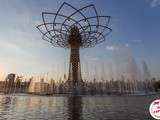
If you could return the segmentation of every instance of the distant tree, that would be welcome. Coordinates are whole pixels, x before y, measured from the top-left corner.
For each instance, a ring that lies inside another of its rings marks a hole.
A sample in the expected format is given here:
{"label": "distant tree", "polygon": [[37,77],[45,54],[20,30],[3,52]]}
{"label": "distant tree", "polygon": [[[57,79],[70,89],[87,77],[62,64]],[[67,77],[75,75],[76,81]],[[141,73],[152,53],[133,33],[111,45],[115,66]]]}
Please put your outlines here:
{"label": "distant tree", "polygon": [[153,83],[155,84],[153,85],[156,92],[158,91],[159,88],[160,90],[160,80],[157,81]]}

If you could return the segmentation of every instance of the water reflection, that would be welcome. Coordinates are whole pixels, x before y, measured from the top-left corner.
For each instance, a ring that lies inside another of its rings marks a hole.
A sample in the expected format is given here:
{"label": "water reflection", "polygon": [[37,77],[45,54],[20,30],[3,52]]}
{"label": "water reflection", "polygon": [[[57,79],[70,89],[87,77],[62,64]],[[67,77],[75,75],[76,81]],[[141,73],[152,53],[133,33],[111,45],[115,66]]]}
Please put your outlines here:
{"label": "water reflection", "polygon": [[68,113],[68,120],[82,120],[82,100],[81,96],[69,96],[68,99],[68,107],[67,105],[68,109],[67,111]]}
{"label": "water reflection", "polygon": [[0,110],[1,111],[3,112],[0,112],[0,119],[5,119],[5,117],[8,113],[9,109],[10,111],[11,103],[11,98],[7,96],[3,96],[5,97],[2,97],[0,101],[0,107],[1,105]]}
{"label": "water reflection", "polygon": [[5,96],[1,99],[0,104],[3,106],[7,106],[5,105],[11,104],[11,97]]}
{"label": "water reflection", "polygon": [[151,119],[151,116],[149,115],[148,108],[150,104],[151,101],[157,98],[159,98],[159,95],[147,96],[52,96],[50,97],[46,96],[18,95],[9,96],[4,95],[0,95],[0,120],[31,120],[29,119],[36,120],[116,120],[140,120]]}

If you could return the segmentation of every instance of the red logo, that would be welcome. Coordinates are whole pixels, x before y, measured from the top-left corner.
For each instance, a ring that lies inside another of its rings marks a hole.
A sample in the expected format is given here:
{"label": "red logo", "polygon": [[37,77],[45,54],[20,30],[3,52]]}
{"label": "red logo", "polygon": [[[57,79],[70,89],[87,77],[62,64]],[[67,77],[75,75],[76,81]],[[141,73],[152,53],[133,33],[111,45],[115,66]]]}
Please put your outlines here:
{"label": "red logo", "polygon": [[158,120],[160,119],[160,99],[157,99],[153,101],[150,106],[149,110],[152,117]]}

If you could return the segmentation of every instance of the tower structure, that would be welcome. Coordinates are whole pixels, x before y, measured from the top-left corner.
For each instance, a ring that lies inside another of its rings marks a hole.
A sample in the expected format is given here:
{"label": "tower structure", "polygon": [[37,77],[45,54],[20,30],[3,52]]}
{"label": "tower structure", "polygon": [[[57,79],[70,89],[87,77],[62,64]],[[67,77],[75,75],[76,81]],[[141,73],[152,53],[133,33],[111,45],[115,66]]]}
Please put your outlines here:
{"label": "tower structure", "polygon": [[70,58],[69,67],[68,80],[66,81],[66,85],[68,86],[66,91],[70,93],[76,93],[74,94],[82,93],[83,87],[83,82],[81,74],[80,60],[80,56],[79,51],[80,53],[80,48],[84,48],[93,47],[97,44],[102,42],[105,41],[105,36],[109,34],[111,32],[111,28],[108,27],[109,22],[110,20],[110,16],[99,16],[95,7],[93,4],[85,6],[85,7],[78,9],[69,4],[65,2],[59,7],[59,8],[56,13],[44,12],[42,12],[42,17],[43,23],[37,26],[37,27],[42,34],[42,39],[49,42],[54,46],[56,47],[60,47],[69,48],[70,50]]}

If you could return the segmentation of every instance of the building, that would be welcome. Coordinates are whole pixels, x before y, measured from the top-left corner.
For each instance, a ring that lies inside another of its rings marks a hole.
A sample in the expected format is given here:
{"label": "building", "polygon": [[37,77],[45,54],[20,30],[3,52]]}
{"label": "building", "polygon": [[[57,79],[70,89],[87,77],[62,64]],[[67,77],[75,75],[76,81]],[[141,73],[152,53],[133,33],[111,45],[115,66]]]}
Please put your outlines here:
{"label": "building", "polygon": [[27,92],[34,94],[38,94],[42,95],[51,94],[50,86],[49,83],[46,83],[42,81],[40,82],[32,82],[29,87],[29,91]]}

